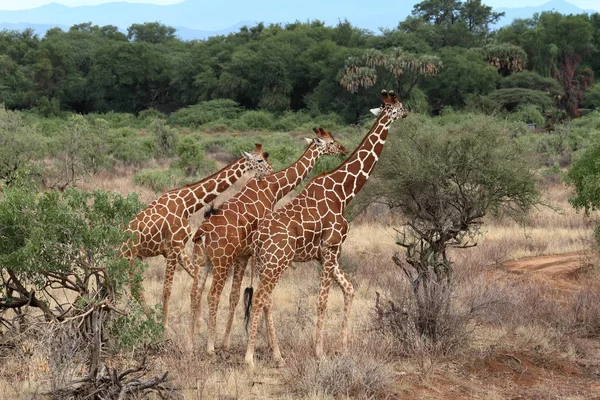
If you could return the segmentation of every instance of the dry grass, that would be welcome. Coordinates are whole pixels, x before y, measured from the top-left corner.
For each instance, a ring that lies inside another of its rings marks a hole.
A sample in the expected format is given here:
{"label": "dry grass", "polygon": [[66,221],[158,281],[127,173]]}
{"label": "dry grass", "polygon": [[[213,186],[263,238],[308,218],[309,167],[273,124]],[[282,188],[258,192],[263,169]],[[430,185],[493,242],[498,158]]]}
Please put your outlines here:
{"label": "dry grass", "polygon": [[[568,277],[574,288],[570,291],[555,287],[552,279],[542,280],[526,274],[511,274],[498,267],[500,263],[528,256],[558,254],[592,249],[593,219],[574,212],[567,203],[568,193],[561,184],[544,188],[544,195],[553,206],[562,210],[558,213],[546,207],[533,211],[522,226],[502,217],[486,219],[477,247],[452,251],[457,286],[452,295],[454,311],[475,315],[466,332],[466,344],[448,360],[426,352],[406,357],[392,335],[379,332],[373,322],[376,292],[389,299],[399,294],[406,283],[401,271],[390,258],[398,248],[395,244],[394,218],[386,216],[384,221],[352,223],[341,263],[355,287],[349,351],[343,355],[338,338],[343,310],[343,298],[340,290],[335,287],[330,295],[325,328],[325,361],[317,361],[312,354],[320,266],[315,263],[298,264],[289,269],[274,292],[274,317],[287,367],[276,370],[260,328],[256,352],[258,369],[248,372],[243,362],[246,338],[243,328],[241,307],[237,309],[230,352],[219,351],[211,358],[204,354],[206,323],[202,322],[195,338],[189,338],[189,277],[182,271],[176,272],[170,307],[170,328],[166,335],[167,340],[154,360],[157,370],[167,370],[185,399],[340,398],[477,398],[481,399],[526,398],[590,398],[593,388],[599,388],[600,281],[599,261],[587,259],[588,268]],[[46,366],[52,357],[40,349],[35,352],[17,349],[2,355],[0,366],[0,398],[22,398],[34,393],[52,374]],[[95,177],[83,187],[116,191],[122,194],[138,192],[142,201],[151,202],[157,195],[130,183],[134,173],[123,171],[118,174]],[[161,303],[165,259],[149,259],[144,286],[150,303]],[[221,299],[216,338],[222,337],[228,302],[228,284]],[[240,182],[218,199],[217,204],[231,196],[244,182]],[[200,212],[191,221],[193,228],[201,222]],[[517,378],[515,370],[530,380]]]}

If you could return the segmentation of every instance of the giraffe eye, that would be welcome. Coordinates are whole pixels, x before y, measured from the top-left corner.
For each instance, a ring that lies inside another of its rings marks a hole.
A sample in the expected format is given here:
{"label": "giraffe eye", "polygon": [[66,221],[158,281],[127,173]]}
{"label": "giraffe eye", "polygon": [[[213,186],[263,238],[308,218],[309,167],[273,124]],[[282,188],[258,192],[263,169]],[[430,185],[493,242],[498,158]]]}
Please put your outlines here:
{"label": "giraffe eye", "polygon": [[263,159],[259,159],[258,162],[258,163],[262,163],[265,161]]}

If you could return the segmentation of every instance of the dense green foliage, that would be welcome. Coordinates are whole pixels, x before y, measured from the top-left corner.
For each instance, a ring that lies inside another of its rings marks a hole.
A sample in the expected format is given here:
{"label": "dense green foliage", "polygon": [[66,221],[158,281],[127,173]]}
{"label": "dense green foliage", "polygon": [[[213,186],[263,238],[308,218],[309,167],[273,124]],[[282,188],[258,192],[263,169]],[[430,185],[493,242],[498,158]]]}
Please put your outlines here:
{"label": "dense green foliage", "polygon": [[[245,27],[230,35],[212,37],[204,41],[180,41],[173,28],[157,23],[133,24],[124,35],[113,26],[97,26],[87,23],[73,26],[66,32],[54,27],[42,39],[30,31],[0,31],[0,102],[10,109],[34,109],[46,116],[58,116],[63,110],[80,113],[113,112],[137,113],[153,107],[168,113],[189,106],[173,115],[169,123],[188,126],[212,125],[213,130],[240,128],[224,122],[238,116],[249,129],[271,129],[276,117],[265,114],[244,114],[244,110],[259,110],[280,115],[286,112],[308,111],[313,115],[331,113],[339,114],[346,123],[359,121],[382,87],[395,88],[414,109],[436,111],[444,107],[461,108],[469,105],[497,89],[526,89],[547,92],[551,105],[574,117],[579,114],[584,91],[593,85],[594,75],[600,72],[598,57],[600,25],[598,15],[563,15],[549,11],[525,20],[518,20],[494,33],[490,26],[501,16],[477,0],[453,1],[425,0],[415,5],[412,15],[393,29],[377,34],[354,27],[346,20],[331,28],[318,21]],[[587,107],[597,107],[591,91],[584,102]],[[540,107],[540,97],[526,98]]]}

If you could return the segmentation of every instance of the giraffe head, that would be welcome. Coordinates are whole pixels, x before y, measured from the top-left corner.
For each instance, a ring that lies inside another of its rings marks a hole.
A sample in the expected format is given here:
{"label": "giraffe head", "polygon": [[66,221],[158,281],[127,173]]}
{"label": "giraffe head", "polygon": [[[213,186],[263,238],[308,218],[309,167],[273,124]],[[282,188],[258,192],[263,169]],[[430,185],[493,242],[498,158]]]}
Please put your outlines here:
{"label": "giraffe head", "polygon": [[268,153],[262,151],[262,144],[255,144],[255,151],[249,152],[242,151],[243,158],[245,159],[245,172],[253,171],[255,176],[256,177],[261,178],[266,175],[274,172],[273,168],[271,164],[268,160]]}
{"label": "giraffe head", "polygon": [[381,107],[369,110],[373,113],[378,116],[382,113],[386,114],[392,122],[398,119],[407,117],[407,111],[404,105],[399,100],[396,94],[392,91],[382,90],[381,94],[383,101],[383,103]]}
{"label": "giraffe head", "polygon": [[316,128],[316,127],[312,129],[316,133],[316,137],[312,139],[306,138],[304,139],[310,144],[315,144],[319,150],[321,154],[336,155],[344,156],[349,153],[348,149],[344,147],[341,143],[335,140],[331,134],[331,132],[326,132],[322,127]]}

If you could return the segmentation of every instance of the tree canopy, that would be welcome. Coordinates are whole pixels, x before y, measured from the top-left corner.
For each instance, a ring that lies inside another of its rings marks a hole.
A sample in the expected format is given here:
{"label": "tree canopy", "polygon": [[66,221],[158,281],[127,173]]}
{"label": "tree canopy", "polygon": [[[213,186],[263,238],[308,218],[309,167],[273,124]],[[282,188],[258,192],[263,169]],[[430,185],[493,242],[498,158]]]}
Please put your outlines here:
{"label": "tree canopy", "polygon": [[[518,20],[496,32],[492,25],[503,16],[477,0],[425,0],[415,5],[412,15],[392,29],[376,34],[351,25],[347,20],[330,27],[320,21],[244,26],[237,32],[200,41],[181,41],[174,28],[157,22],[130,25],[125,34],[112,25],[77,24],[66,31],[54,27],[41,38],[31,30],[0,32],[0,103],[11,109],[35,109],[46,115],[55,115],[62,110],[84,113],[115,111],[136,113],[149,108],[170,111],[214,99],[230,99],[247,109],[260,109],[276,113],[305,110],[314,114],[335,112],[349,122],[356,122],[372,103],[380,86],[391,85],[408,100],[434,110],[444,106],[467,107],[469,98],[488,94],[492,90],[516,87],[502,85],[481,62],[488,63],[502,78],[521,73],[533,73],[550,80],[537,88],[517,84],[520,88],[552,92],[554,106],[576,117],[587,92],[600,70],[597,56],[600,34],[600,20],[597,14],[565,15],[547,11],[530,19]],[[458,82],[451,89],[450,78]]]}

